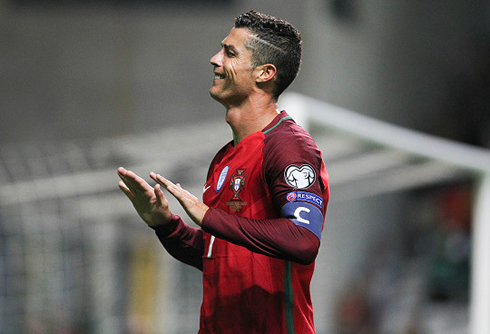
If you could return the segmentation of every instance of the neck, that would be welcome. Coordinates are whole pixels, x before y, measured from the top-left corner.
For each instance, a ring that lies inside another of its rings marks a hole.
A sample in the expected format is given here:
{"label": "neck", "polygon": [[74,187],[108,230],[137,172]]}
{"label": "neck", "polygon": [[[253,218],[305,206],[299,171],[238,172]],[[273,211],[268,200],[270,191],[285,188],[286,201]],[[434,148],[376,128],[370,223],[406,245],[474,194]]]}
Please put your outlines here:
{"label": "neck", "polygon": [[232,107],[227,110],[226,117],[226,121],[233,130],[235,146],[250,134],[263,130],[278,114],[277,105],[275,101],[270,101],[267,103],[251,103],[245,106],[237,107]]}

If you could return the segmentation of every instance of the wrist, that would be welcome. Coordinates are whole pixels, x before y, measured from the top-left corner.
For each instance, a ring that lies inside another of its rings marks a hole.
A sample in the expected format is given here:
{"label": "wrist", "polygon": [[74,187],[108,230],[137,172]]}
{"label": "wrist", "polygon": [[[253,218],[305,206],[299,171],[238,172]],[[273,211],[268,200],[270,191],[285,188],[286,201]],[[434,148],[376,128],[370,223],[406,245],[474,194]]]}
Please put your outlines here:
{"label": "wrist", "polygon": [[148,225],[149,227],[158,232],[161,233],[168,235],[172,233],[176,230],[179,225],[181,219],[178,215],[171,214],[170,219],[166,222],[157,223],[157,224]]}

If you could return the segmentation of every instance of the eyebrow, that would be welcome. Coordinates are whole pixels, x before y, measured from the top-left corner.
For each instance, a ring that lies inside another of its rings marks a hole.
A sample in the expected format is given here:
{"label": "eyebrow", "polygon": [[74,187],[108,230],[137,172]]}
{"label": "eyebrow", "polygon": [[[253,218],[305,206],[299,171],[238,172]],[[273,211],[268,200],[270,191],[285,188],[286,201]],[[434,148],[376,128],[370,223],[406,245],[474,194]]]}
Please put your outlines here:
{"label": "eyebrow", "polygon": [[226,44],[222,42],[221,45],[222,48],[233,51],[234,52],[238,52],[237,48],[232,45]]}

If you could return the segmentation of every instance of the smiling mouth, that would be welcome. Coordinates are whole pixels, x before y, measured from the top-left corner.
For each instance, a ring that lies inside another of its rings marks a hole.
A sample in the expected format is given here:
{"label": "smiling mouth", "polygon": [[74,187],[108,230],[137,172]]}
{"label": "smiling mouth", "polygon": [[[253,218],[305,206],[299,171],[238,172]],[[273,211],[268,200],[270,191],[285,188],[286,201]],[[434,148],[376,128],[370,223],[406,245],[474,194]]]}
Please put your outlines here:
{"label": "smiling mouth", "polygon": [[227,76],[225,74],[214,73],[214,79],[223,79]]}

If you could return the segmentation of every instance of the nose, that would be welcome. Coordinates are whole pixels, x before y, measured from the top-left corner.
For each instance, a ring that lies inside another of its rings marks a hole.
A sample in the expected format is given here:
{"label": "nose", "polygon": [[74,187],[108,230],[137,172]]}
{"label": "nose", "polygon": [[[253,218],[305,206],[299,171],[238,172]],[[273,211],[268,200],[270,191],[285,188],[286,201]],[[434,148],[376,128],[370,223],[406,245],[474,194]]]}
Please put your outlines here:
{"label": "nose", "polygon": [[210,60],[210,63],[214,66],[221,66],[222,62],[222,50],[221,50],[215,54]]}

